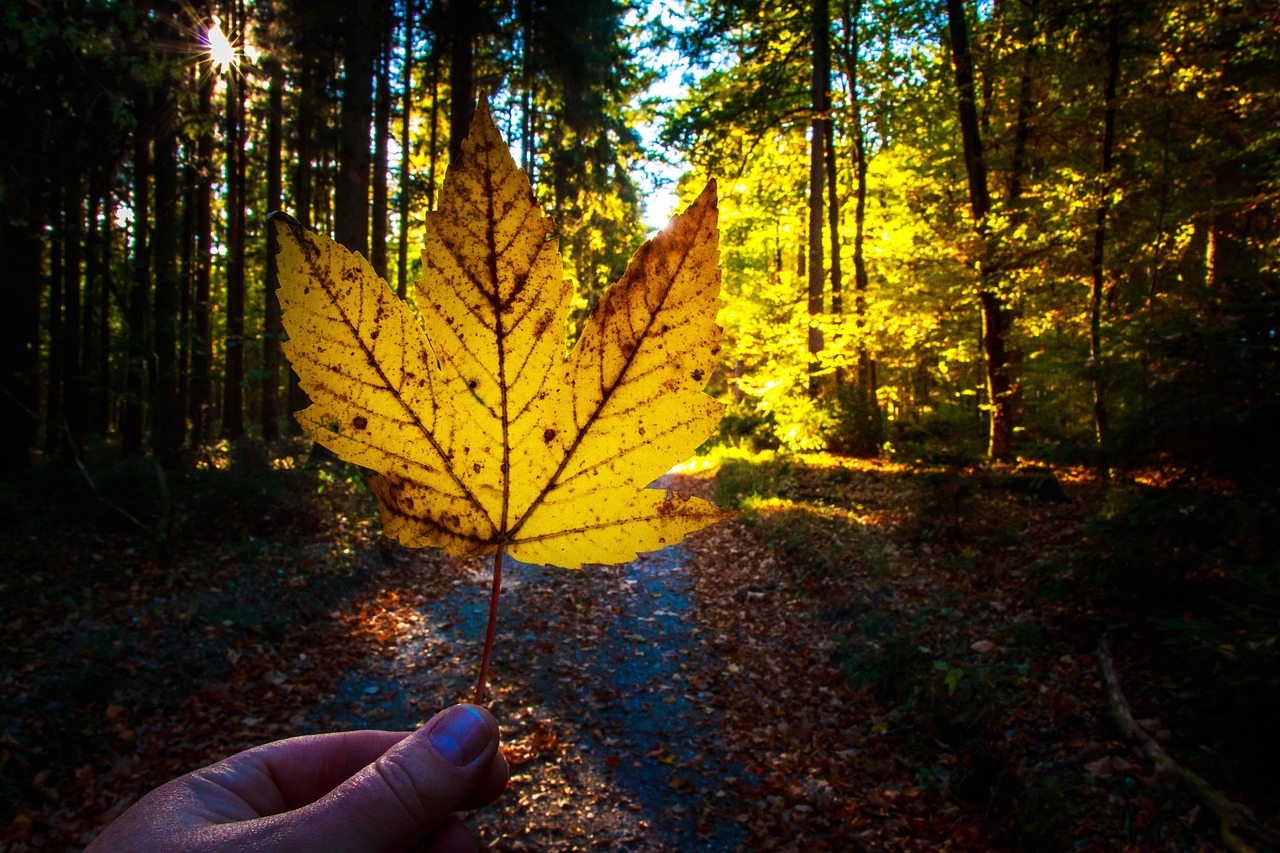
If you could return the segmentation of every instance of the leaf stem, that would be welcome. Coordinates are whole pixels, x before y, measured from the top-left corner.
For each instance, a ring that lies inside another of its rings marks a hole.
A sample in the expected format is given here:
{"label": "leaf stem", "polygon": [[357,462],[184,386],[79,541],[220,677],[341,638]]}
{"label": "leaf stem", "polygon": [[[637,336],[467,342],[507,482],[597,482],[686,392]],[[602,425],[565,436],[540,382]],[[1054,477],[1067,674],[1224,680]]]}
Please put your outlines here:
{"label": "leaf stem", "polygon": [[475,695],[475,704],[482,705],[486,697],[486,685],[488,670],[495,634],[501,585],[503,562],[505,554],[505,542],[498,545],[494,560],[492,584],[485,639]]}

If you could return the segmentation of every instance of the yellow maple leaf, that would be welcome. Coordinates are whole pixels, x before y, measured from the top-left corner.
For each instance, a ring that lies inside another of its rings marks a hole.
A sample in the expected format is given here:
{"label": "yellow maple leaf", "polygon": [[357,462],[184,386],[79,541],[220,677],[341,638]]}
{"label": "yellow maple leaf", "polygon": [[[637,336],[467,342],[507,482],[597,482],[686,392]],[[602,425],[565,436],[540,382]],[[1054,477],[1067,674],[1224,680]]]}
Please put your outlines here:
{"label": "yellow maple leaf", "polygon": [[428,215],[417,301],[422,324],[361,256],[286,219],[280,219],[279,294],[289,341],[283,346],[313,404],[296,417],[315,439],[341,458],[377,472],[371,479],[387,533],[409,547],[439,546],[460,557],[498,551],[497,572],[503,551],[522,561],[576,568],[585,563],[616,563],[679,541],[688,533],[730,514],[705,501],[645,488],[713,432],[724,407],[702,392],[719,350],[722,329],[714,321],[719,302],[716,192],[713,181],[689,209],[638,251],[621,280],[604,294],[570,353],[562,336],[572,290],[564,279],[553,224],[539,210],[526,175],[517,168],[486,107],[480,104],[458,163],[448,167],[439,210]]}

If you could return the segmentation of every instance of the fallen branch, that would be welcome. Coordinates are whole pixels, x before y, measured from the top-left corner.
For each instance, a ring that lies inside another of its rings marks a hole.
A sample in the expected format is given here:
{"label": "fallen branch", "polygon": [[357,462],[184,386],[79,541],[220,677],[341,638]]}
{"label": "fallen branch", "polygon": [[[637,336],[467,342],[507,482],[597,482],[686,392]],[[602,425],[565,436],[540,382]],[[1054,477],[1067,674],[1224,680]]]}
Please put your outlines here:
{"label": "fallen branch", "polygon": [[1242,807],[1230,801],[1199,775],[1183,767],[1170,756],[1150,734],[1137,724],[1130,705],[1122,690],[1112,656],[1108,632],[1103,632],[1098,644],[1100,665],[1113,716],[1122,733],[1137,740],[1142,752],[1156,767],[1158,775],[1179,777],[1197,800],[1218,817],[1222,842],[1233,853],[1256,853],[1256,849],[1239,837],[1236,830],[1243,829],[1271,844],[1280,845],[1280,835],[1252,819]]}

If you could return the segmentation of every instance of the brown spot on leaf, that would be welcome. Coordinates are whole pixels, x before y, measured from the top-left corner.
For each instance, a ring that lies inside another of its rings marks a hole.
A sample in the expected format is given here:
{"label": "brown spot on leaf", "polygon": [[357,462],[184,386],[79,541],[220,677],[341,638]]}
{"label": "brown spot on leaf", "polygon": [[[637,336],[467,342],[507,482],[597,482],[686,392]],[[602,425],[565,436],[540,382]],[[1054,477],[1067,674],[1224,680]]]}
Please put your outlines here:
{"label": "brown spot on leaf", "polygon": [[364,416],[358,415],[352,419],[352,425],[358,430],[363,430],[367,428],[368,422]]}
{"label": "brown spot on leaf", "polygon": [[703,380],[705,374],[703,370],[699,368],[693,371],[691,375],[693,380],[700,382]]}
{"label": "brown spot on leaf", "polygon": [[556,429],[549,428],[544,431],[543,435],[543,439],[545,443],[551,443],[555,438],[557,434]]}

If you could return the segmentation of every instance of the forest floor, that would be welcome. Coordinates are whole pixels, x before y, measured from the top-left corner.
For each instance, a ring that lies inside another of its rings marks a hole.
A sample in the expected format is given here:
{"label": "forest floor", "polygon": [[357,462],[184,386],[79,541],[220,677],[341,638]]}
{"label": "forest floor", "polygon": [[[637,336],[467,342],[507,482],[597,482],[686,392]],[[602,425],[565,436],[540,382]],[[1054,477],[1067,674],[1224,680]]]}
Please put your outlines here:
{"label": "forest floor", "polygon": [[[1121,681],[1142,725],[1174,753],[1181,739],[1179,687],[1161,672],[1150,630],[1087,597],[1071,566],[1102,488],[1086,471],[1058,468],[1047,478],[1017,478],[998,470],[928,469],[821,457],[796,464],[725,469],[717,481],[677,475],[664,484],[742,506],[741,516],[627,565],[574,571],[507,565],[489,703],[501,726],[513,782],[499,802],[469,818],[484,850],[1213,850],[1219,842],[1213,815],[1153,767],[1115,728],[1099,669],[1096,642],[1112,626]],[[363,727],[409,729],[451,702],[471,700],[488,594],[489,564],[392,547],[379,537],[373,502],[340,465],[307,472],[265,457],[237,462],[239,473],[210,456],[206,476],[183,483],[154,544],[90,506],[49,517],[84,489],[72,475],[45,487],[48,498],[21,506],[20,483],[6,494],[5,572],[0,584],[0,851],[74,851],[144,792],[167,779],[259,742],[302,733]],[[1244,788],[1225,792],[1275,823],[1275,791]],[[147,526],[141,497],[125,509]]]}

